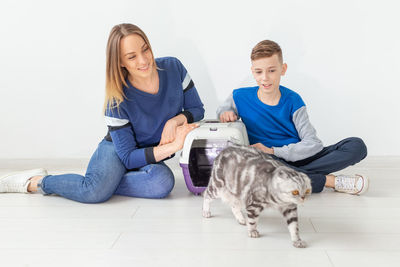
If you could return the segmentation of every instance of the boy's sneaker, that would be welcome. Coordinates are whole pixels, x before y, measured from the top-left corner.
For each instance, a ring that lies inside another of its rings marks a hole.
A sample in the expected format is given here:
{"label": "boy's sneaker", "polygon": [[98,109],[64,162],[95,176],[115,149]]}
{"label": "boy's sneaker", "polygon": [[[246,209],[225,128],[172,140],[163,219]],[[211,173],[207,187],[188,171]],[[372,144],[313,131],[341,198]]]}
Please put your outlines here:
{"label": "boy's sneaker", "polygon": [[369,181],[367,177],[356,174],[357,175],[350,176],[352,175],[337,175],[335,178],[335,191],[352,194],[360,195],[364,193],[368,190],[369,185]]}
{"label": "boy's sneaker", "polygon": [[45,169],[41,168],[39,169],[28,170],[24,171],[15,173],[8,174],[0,177],[0,193],[28,193],[27,189],[29,184],[29,180],[31,177],[38,176],[45,176],[47,175],[47,171]]}

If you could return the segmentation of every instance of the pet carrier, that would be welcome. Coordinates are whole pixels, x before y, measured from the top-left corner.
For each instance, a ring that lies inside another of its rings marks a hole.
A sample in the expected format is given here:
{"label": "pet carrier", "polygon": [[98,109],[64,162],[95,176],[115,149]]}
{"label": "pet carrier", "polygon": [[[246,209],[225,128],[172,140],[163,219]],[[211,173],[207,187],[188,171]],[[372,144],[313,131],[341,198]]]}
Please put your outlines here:
{"label": "pet carrier", "polygon": [[223,149],[231,144],[245,145],[249,145],[249,143],[245,125],[239,121],[227,123],[221,123],[217,120],[206,120],[200,122],[200,126],[189,133],[186,137],[181,155],[180,162],[187,188],[194,194],[199,195],[204,191],[208,184],[214,159]]}

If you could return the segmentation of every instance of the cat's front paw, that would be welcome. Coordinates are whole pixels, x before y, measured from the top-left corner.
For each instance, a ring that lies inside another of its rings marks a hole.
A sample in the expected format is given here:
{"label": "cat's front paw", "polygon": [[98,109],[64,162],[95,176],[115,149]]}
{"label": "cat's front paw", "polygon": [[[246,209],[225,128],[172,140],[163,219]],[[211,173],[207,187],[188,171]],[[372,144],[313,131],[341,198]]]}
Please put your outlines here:
{"label": "cat's front paw", "polygon": [[298,241],[293,241],[293,246],[297,248],[303,248],[307,247],[307,243],[305,241],[301,240],[296,240]]}
{"label": "cat's front paw", "polygon": [[211,217],[211,213],[212,212],[208,211],[203,210],[202,215],[204,218],[210,218]]}
{"label": "cat's front paw", "polygon": [[249,236],[249,237],[254,238],[258,238],[260,236],[258,231],[256,230],[252,230],[248,232]]}

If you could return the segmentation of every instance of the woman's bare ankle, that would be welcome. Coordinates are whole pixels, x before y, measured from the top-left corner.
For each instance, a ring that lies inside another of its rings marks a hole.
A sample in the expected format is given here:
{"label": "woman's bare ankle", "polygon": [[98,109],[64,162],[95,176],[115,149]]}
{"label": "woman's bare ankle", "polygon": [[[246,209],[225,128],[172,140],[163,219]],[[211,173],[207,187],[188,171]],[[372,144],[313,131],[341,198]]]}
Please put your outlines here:
{"label": "woman's bare ankle", "polygon": [[29,178],[30,182],[27,189],[29,193],[30,192],[37,192],[38,184],[38,182],[42,179],[43,179],[44,176],[35,176],[33,177]]}

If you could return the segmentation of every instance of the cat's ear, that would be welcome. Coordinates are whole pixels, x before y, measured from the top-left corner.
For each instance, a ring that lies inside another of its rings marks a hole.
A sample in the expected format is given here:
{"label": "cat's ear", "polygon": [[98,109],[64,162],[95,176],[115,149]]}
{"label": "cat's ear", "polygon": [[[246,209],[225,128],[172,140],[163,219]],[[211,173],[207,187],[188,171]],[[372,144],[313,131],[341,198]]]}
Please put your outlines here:
{"label": "cat's ear", "polygon": [[285,168],[286,167],[280,166],[282,167],[277,167],[273,173],[273,176],[276,178],[287,178],[287,172]]}

